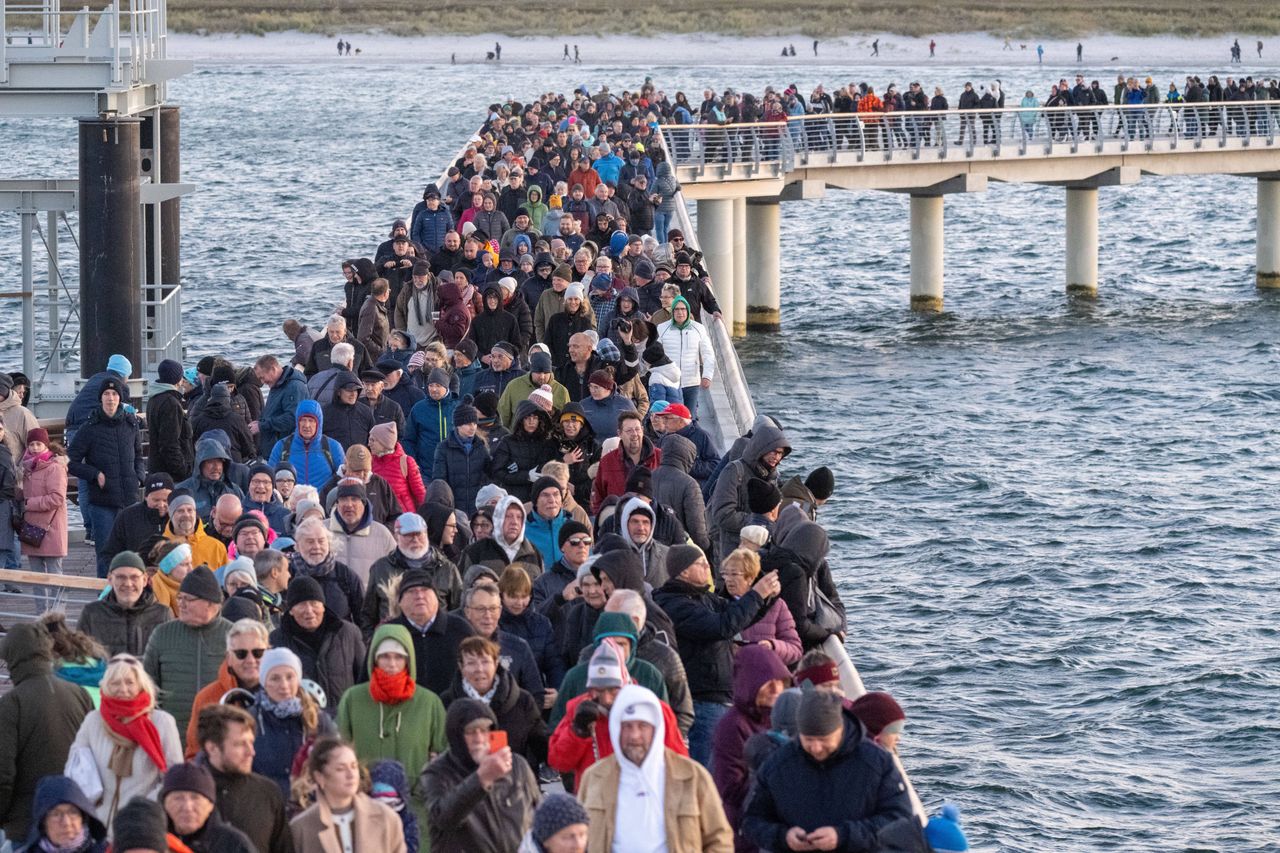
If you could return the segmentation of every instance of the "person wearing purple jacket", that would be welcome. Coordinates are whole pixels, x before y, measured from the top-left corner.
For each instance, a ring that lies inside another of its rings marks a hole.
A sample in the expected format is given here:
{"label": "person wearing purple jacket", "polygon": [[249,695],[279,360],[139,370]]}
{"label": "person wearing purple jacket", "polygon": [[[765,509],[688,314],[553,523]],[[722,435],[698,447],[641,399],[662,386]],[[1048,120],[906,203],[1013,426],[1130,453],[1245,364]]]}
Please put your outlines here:
{"label": "person wearing purple jacket", "polygon": [[[771,709],[776,699],[791,683],[791,676],[786,667],[769,648],[757,644],[740,647],[734,658],[733,705],[718,722],[713,733],[711,771],[730,826],[739,827],[749,787],[750,774],[744,751],[745,744],[751,736],[769,730]],[[735,833],[735,850],[740,853],[757,849]]]}
{"label": "person wearing purple jacket", "polygon": [[[792,614],[781,598],[774,600],[757,621],[740,632],[740,641],[746,644],[760,645],[772,650],[786,666],[792,666],[800,660],[804,652]],[[757,554],[746,549],[736,549],[721,562],[720,573],[726,595],[735,599],[745,594],[760,575],[760,560]]]}

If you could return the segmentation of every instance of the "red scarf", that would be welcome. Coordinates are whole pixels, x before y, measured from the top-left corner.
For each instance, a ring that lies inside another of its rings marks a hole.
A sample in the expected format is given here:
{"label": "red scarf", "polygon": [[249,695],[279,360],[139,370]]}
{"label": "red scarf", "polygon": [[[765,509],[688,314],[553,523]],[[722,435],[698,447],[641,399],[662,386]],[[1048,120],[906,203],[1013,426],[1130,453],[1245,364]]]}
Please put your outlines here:
{"label": "red scarf", "polygon": [[137,744],[151,759],[162,774],[167,770],[167,762],[163,753],[158,732],[150,717],[149,710],[151,699],[149,694],[142,690],[133,700],[121,700],[102,694],[100,705],[100,716],[110,730],[119,736]]}
{"label": "red scarf", "polygon": [[408,700],[413,696],[416,686],[414,679],[407,668],[396,675],[389,675],[379,668],[375,667],[371,673],[370,690],[372,698],[379,703],[395,705]]}

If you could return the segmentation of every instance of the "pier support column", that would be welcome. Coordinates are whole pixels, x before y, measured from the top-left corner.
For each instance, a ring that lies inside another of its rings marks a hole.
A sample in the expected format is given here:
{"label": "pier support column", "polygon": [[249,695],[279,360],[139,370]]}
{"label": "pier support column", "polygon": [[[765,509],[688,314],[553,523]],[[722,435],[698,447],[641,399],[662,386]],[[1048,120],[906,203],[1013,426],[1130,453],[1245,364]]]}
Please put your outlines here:
{"label": "pier support column", "polygon": [[778,332],[780,328],[780,203],[771,199],[747,202],[745,213],[746,259],[746,331]]}
{"label": "pier support column", "polygon": [[140,194],[140,120],[124,118],[92,118],[79,121],[79,168],[81,375],[86,378],[104,369],[111,354],[122,353],[136,366],[141,366],[141,306],[143,267],[141,244],[143,233]]}
{"label": "pier support column", "polygon": [[733,202],[734,221],[733,226],[733,310],[730,334],[735,337],[745,337],[747,329],[747,316],[746,279],[747,272],[746,249],[746,198],[736,198]]}
{"label": "pier support column", "polygon": [[[162,266],[160,283],[167,285],[180,285],[181,271],[181,233],[180,200],[175,198],[161,203],[161,250]],[[181,179],[181,139],[180,108],[175,105],[160,107],[160,182],[165,183],[179,183]]]}
{"label": "pier support column", "polygon": [[944,208],[942,195],[912,195],[910,197],[910,300],[912,310],[938,312],[943,310],[944,282]]}
{"label": "pier support column", "polygon": [[1097,295],[1098,241],[1098,189],[1091,187],[1070,187],[1066,188],[1066,292],[1072,296],[1093,297]]}
{"label": "pier support column", "polygon": [[[697,202],[697,231],[699,243],[726,326],[731,329],[733,314],[733,241],[734,199],[702,199]],[[704,316],[704,323],[708,322]]]}
{"label": "pier support column", "polygon": [[1256,248],[1256,283],[1259,288],[1280,288],[1280,180],[1259,178],[1257,183]]}

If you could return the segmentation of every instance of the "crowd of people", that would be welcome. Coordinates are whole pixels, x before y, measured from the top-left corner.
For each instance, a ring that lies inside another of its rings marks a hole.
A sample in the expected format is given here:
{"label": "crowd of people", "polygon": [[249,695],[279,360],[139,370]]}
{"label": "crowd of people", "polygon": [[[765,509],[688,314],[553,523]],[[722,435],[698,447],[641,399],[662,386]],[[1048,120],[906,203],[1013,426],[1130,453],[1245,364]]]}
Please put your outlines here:
{"label": "crowd of people", "polygon": [[8,504],[45,537],[30,567],[52,571],[66,551],[66,477],[79,479],[78,502],[107,587],[72,627],[57,609],[10,630],[0,647],[14,686],[0,702],[0,829],[20,849],[35,851],[391,851],[565,853],[597,851],[967,850],[953,807],[923,823],[896,755],[907,714],[894,698],[848,677],[846,612],[827,560],[831,542],[819,518],[837,483],[831,470],[785,471],[791,444],[782,423],[763,415],[727,449],[700,424],[716,362],[703,323],[719,313],[701,257],[670,222],[671,169],[632,100],[576,96],[494,106],[473,144],[373,253],[342,263],[341,298],[319,328],[288,318],[280,349],[239,367],[223,356],[159,364],[145,407],[145,428],[130,398],[131,363],[119,354],[85,383],[67,415],[67,450],[29,423],[0,453],[0,476],[13,481]]}

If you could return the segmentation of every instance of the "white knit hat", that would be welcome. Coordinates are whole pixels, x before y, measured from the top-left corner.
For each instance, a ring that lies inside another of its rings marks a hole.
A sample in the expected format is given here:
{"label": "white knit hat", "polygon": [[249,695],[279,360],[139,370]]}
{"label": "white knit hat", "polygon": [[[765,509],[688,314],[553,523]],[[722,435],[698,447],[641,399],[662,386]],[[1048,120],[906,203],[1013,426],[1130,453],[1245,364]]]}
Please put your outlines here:
{"label": "white knit hat", "polygon": [[262,657],[260,668],[261,677],[264,682],[274,668],[281,666],[287,666],[292,668],[300,681],[303,677],[301,660],[293,651],[284,647],[274,647],[267,650]]}

